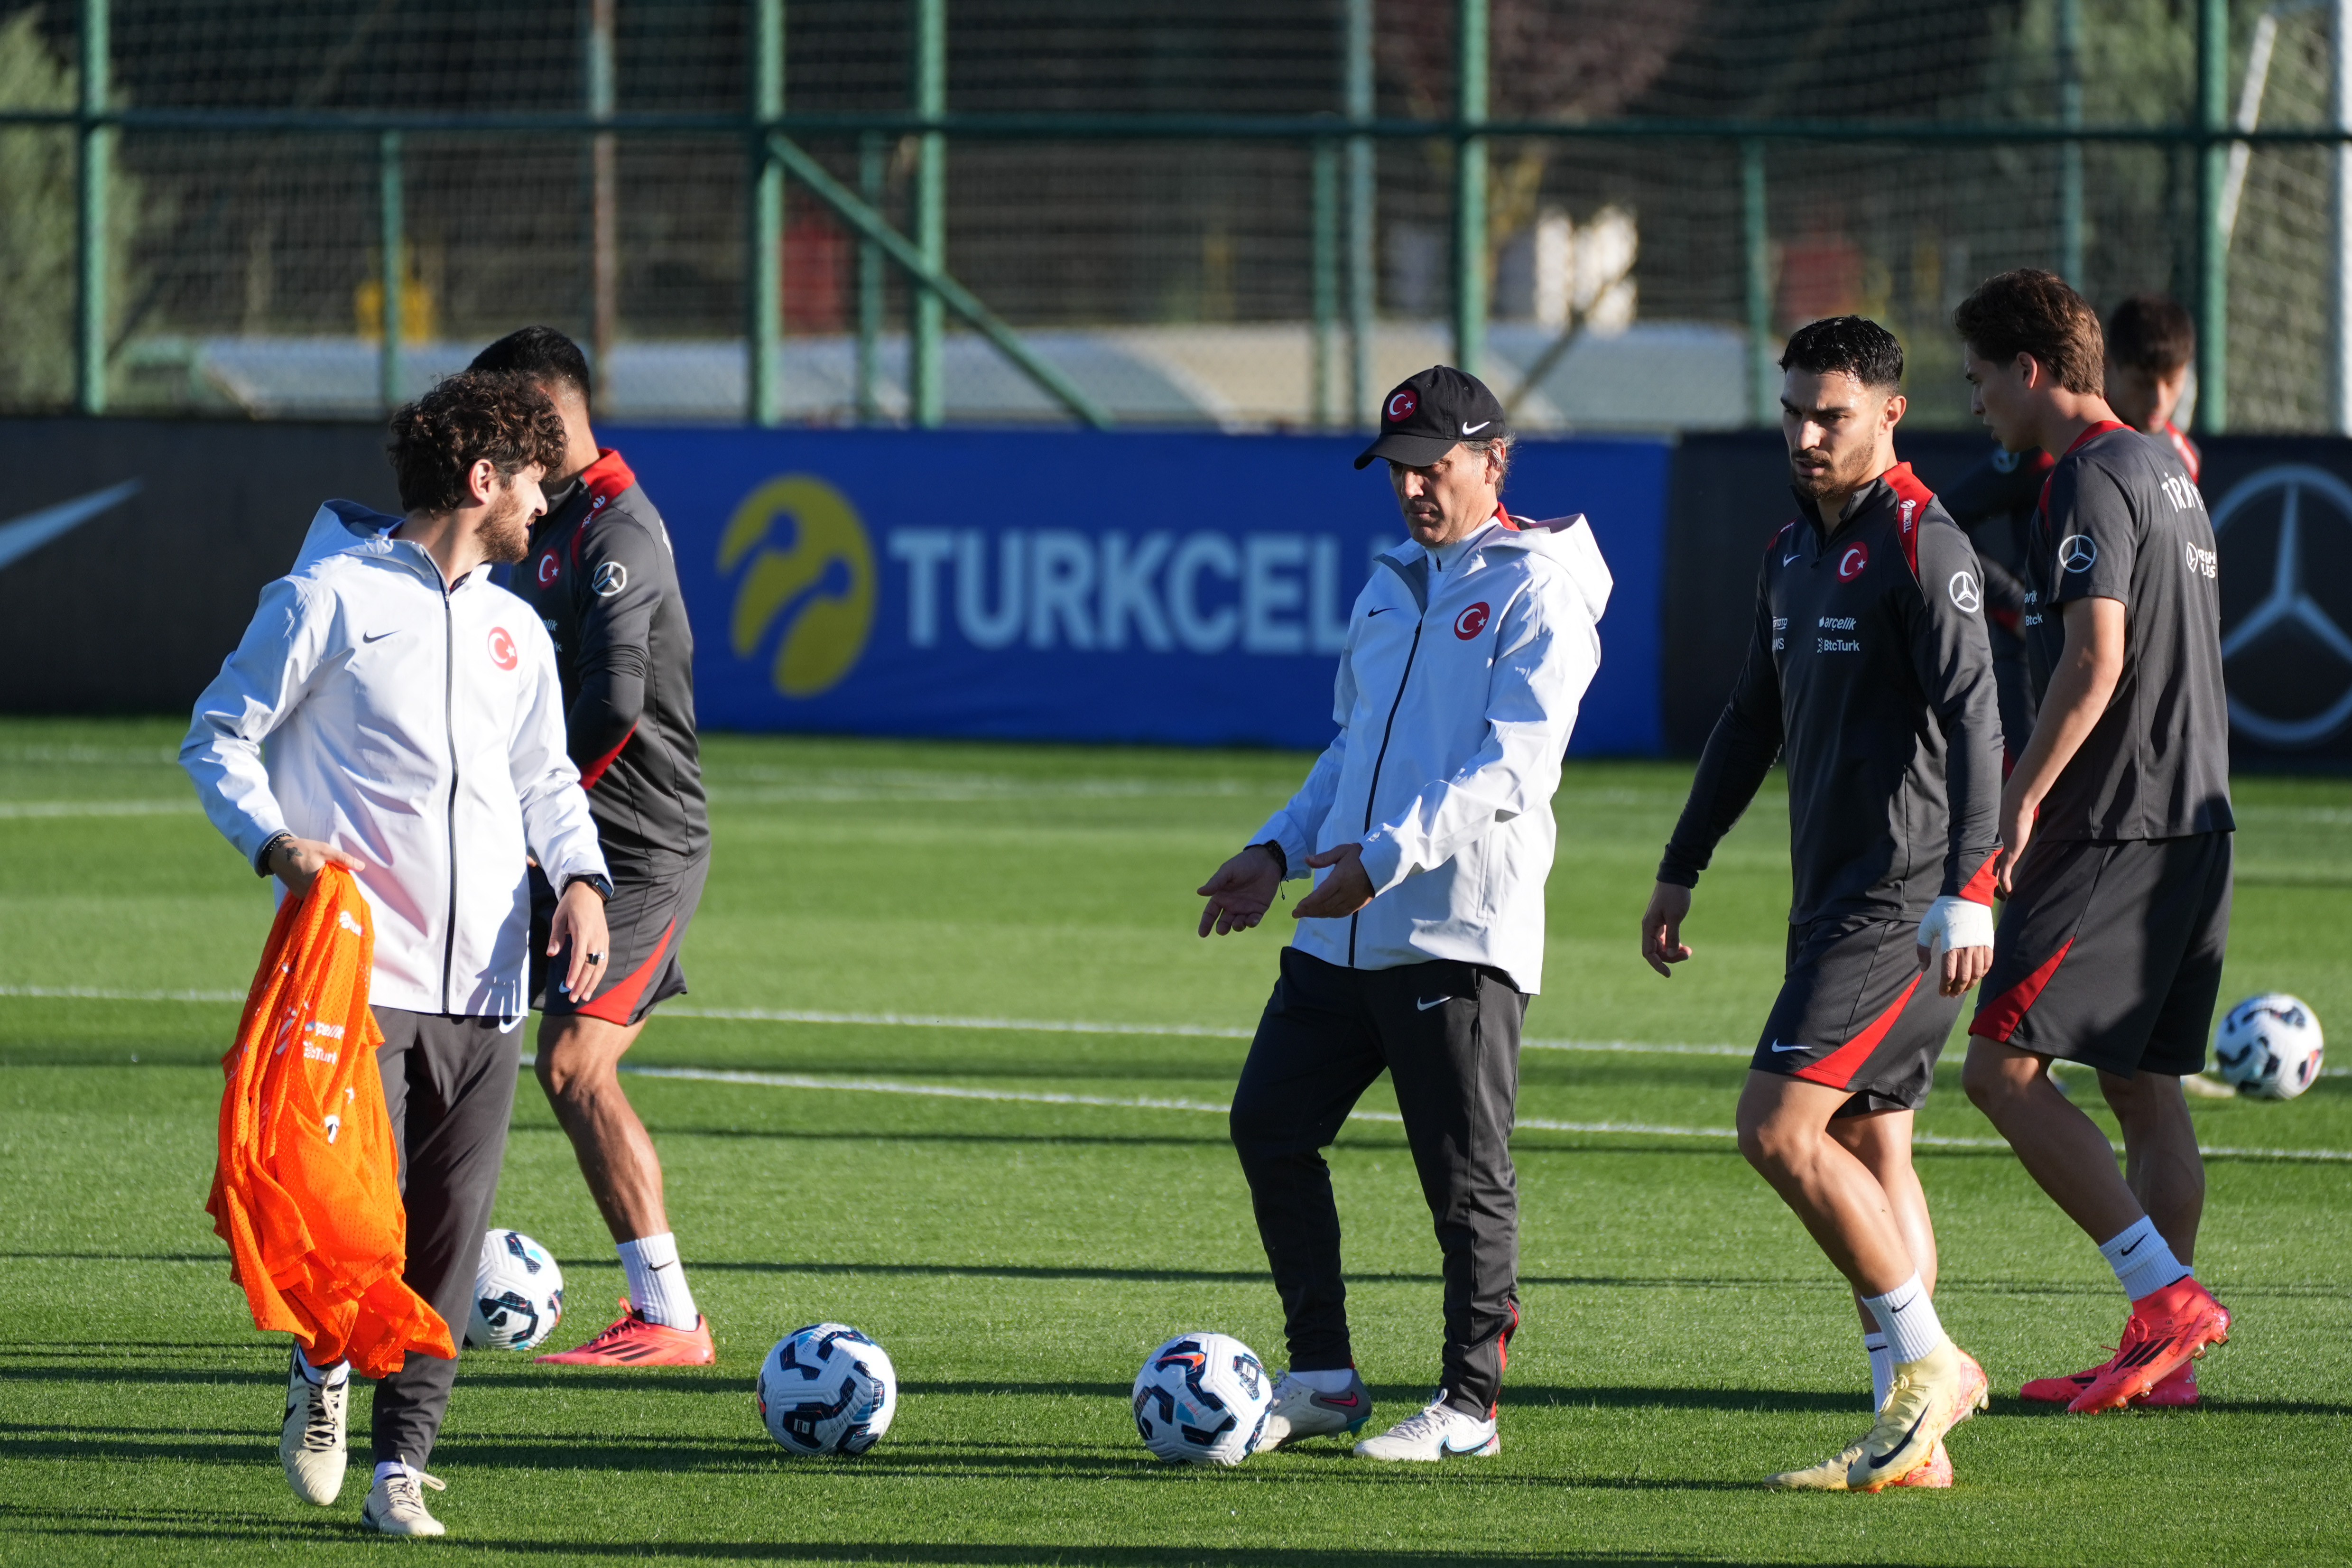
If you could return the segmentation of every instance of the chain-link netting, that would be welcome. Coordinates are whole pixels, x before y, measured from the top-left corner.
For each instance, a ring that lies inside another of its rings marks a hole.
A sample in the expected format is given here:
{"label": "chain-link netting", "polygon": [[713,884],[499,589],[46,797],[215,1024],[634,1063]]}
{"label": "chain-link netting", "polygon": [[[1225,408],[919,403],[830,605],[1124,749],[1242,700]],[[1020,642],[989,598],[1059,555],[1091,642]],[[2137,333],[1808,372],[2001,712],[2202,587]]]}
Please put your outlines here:
{"label": "chain-link netting", "polygon": [[[1488,364],[1526,426],[1557,428],[1713,427],[1752,417],[1750,224],[1761,195],[1763,311],[1772,332],[1837,310],[1880,315],[1906,340],[1921,423],[1966,421],[1948,312],[1975,280],[2011,265],[2067,266],[2101,308],[2141,289],[2191,295],[2198,269],[2198,152],[2179,140],[2084,144],[2073,207],[2067,152],[2051,141],[1876,141],[1873,121],[2122,123],[2176,130],[2193,120],[2195,7],[2170,0],[1492,0],[1490,116],[1499,121],[1834,120],[1853,132],[1800,137],[1495,137],[1486,189]],[[127,127],[114,134],[107,322],[111,407],[363,416],[379,407],[385,143],[374,132],[258,127],[257,112],[745,114],[753,7],[732,0],[111,0],[112,101],[123,109],[234,111],[242,126]],[[1137,138],[951,138],[944,179],[948,270],[1109,410],[1129,422],[1288,426],[1349,418],[1346,154],[1297,140]],[[421,386],[512,326],[546,321],[600,348],[607,409],[633,418],[736,419],[746,406],[751,152],[742,131],[716,124],[595,138],[586,132],[405,130],[397,145],[404,385]],[[1345,132],[1348,0],[946,0],[947,109],[952,113],[1324,115]],[[2263,146],[2240,158],[2231,184],[2231,417],[2239,429],[2330,425],[2338,153],[2330,147]],[[803,184],[790,181],[782,232],[782,405],[788,419],[858,418],[861,322],[871,330],[869,405],[886,420],[906,416],[909,288]],[[75,132],[0,127],[0,407],[57,406],[74,395]],[[1368,392],[1451,352],[1457,149],[1440,134],[1374,141]],[[784,0],[784,103],[789,113],[902,113],[913,92],[914,5],[874,0]],[[2238,122],[2269,129],[2331,123],[2334,8],[2236,0],[2229,79]],[[1371,7],[1375,113],[1446,121],[1456,110],[1453,5],[1384,0]],[[75,102],[81,0],[0,7],[0,108],[64,109]],[[803,133],[806,150],[903,231],[913,225],[916,143],[895,131]],[[1066,413],[982,340],[952,324],[942,355],[949,418],[1059,418]]]}

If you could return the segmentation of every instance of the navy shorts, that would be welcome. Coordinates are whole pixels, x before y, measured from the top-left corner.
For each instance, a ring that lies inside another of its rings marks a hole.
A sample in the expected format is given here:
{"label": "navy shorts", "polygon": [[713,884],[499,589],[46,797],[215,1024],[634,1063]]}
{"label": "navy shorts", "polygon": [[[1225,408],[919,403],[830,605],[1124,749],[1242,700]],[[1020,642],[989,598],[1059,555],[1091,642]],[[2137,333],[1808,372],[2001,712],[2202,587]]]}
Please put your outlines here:
{"label": "navy shorts", "polygon": [[1790,928],[1786,977],[1750,1064],[1756,1069],[1849,1090],[1852,1096],[1836,1115],[1853,1116],[1886,1110],[1919,1109],[1932,1087],[1935,1066],[1964,999],[1942,996],[1938,984],[1917,965],[1916,922],[1867,914],[1827,917]]}

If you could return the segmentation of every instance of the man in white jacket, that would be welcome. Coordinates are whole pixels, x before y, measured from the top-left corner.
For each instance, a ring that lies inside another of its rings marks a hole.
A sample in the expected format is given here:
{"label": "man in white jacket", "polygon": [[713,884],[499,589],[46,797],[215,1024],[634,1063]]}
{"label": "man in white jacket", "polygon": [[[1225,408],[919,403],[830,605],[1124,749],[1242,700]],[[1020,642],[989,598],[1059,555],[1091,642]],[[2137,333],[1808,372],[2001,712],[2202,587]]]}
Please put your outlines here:
{"label": "man in white jacket", "polygon": [[1412,541],[1383,554],[1355,604],[1336,679],[1337,735],[1292,800],[1203,886],[1202,936],[1256,926],[1285,879],[1318,873],[1240,1078],[1230,1122],[1286,1320],[1289,1359],[1260,1444],[1360,1431],[1371,1409],[1348,1337],[1337,1208],[1322,1149],[1382,1069],[1391,1073],[1444,1260],[1444,1341],[1438,1390],[1426,1407],[1354,1450],[1371,1458],[1432,1460],[1499,1451],[1496,1403],[1517,1314],[1516,1180],[1510,1158],[1523,1013],[1542,980],[1545,884],[1555,849],[1551,801],[1580,701],[1600,662],[1597,629],[1612,582],[1582,518],[1534,525],[1512,520],[1498,500],[1511,449],[1500,403],[1475,376],[1438,365],[1400,384],[1384,403],[1381,432],[1355,466],[1385,458]]}
{"label": "man in white jacket", "polygon": [[[392,417],[392,453],[406,517],[389,517],[343,500],[321,506],[291,574],[268,585],[242,642],[199,700],[181,756],[212,821],[257,869],[300,897],[329,862],[351,868],[368,901],[375,932],[370,1000],[385,1040],[378,1059],[399,1154],[409,1241],[404,1279],[463,1337],[516,1089],[530,912],[526,856],[535,857],[562,894],[551,950],[570,943],[569,989],[585,997],[604,980],[609,884],[594,826],[566,745],[564,712],[550,637],[525,604],[487,580],[491,565],[522,559],[530,520],[545,509],[539,480],[563,450],[562,425],[544,395],[522,378],[470,374],[451,378]],[[390,1535],[443,1534],[420,1489],[442,1485],[425,1472],[455,1378],[456,1362],[415,1354],[377,1389],[373,1408],[374,1480],[362,1521]],[[349,1364],[312,1367],[297,1347],[289,1372],[280,1459],[298,1497],[331,1504],[343,1484]]]}

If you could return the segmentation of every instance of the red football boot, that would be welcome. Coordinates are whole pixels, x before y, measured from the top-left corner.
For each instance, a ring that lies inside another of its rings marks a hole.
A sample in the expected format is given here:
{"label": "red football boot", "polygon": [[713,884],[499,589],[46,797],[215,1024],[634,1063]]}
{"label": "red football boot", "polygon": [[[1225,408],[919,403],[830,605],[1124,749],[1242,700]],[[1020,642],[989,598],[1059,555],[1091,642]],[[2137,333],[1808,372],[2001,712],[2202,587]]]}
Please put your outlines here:
{"label": "red football boot", "polygon": [[692,1331],[683,1331],[649,1321],[623,1297],[624,1315],[590,1342],[573,1350],[539,1356],[536,1360],[544,1363],[605,1366],[698,1365],[713,1363],[716,1355],[706,1319],[699,1316]]}
{"label": "red football boot", "polygon": [[2119,1408],[2142,1398],[2212,1344],[2226,1342],[2231,1320],[2227,1310],[2191,1277],[2186,1277],[2135,1302],[2116,1357],[2097,1373],[2091,1384],[2074,1396],[2066,1408],[2077,1413]]}

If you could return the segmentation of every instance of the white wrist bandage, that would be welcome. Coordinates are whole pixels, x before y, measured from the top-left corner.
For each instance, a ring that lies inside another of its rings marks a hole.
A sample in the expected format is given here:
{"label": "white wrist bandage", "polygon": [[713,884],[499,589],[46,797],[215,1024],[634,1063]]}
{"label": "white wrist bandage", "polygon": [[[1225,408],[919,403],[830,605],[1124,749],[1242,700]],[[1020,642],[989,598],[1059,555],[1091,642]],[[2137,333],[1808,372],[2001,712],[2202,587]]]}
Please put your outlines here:
{"label": "white wrist bandage", "polygon": [[1991,906],[1956,896],[1946,896],[1937,899],[1920,922],[1916,942],[1935,952],[1971,947],[1989,947],[1993,944],[1995,924]]}

